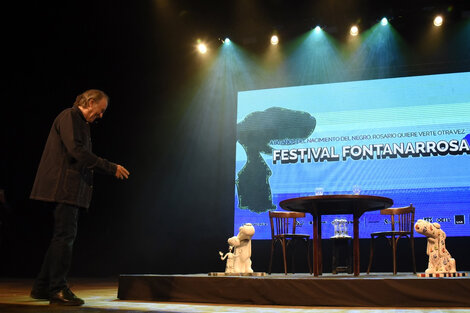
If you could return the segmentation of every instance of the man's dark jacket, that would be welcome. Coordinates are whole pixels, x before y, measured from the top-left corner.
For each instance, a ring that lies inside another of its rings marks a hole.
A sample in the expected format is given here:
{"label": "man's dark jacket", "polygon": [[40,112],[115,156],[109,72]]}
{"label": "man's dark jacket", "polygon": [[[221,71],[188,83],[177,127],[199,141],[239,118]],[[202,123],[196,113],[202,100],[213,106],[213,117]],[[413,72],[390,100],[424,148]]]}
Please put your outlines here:
{"label": "man's dark jacket", "polygon": [[99,157],[92,153],[92,147],[89,124],[78,107],[74,106],[61,112],[54,121],[47,140],[41,159],[30,197],[32,199],[52,202],[65,203],[85,208],[89,207],[91,199],[93,187],[93,170],[97,170],[114,176],[117,165]]}

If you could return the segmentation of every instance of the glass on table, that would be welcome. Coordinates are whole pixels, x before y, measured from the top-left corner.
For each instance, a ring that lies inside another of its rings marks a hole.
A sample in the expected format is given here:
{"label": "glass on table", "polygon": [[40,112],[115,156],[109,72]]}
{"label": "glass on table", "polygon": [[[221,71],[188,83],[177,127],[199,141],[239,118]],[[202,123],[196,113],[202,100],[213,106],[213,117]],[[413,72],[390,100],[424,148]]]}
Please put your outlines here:
{"label": "glass on table", "polygon": [[315,194],[316,196],[323,195],[324,189],[322,187],[318,187],[316,188],[315,189]]}
{"label": "glass on table", "polygon": [[352,190],[354,195],[359,195],[361,191],[361,189],[359,185],[355,185],[353,186],[353,190]]}

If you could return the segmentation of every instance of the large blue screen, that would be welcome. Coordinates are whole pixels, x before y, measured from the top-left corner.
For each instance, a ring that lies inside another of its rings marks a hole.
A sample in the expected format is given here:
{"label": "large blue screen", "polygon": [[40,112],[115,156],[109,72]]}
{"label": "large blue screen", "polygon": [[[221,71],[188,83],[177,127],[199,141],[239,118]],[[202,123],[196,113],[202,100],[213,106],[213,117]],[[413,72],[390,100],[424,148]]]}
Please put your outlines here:
{"label": "large blue screen", "polygon": [[[238,92],[235,201],[235,234],[241,224],[252,223],[256,230],[254,239],[271,239],[268,210],[281,210],[278,203],[284,199],[313,195],[320,187],[324,194],[353,194],[353,187],[359,189],[361,194],[385,196],[394,199],[394,207],[412,204],[416,207],[416,217],[439,223],[448,236],[470,236],[470,201],[470,72],[323,84]],[[388,221],[378,211],[365,213],[360,220],[360,238],[369,238],[371,232],[391,229]],[[352,221],[352,216],[327,216],[322,217],[323,239],[332,236],[334,229],[330,222],[337,217]],[[299,232],[312,234],[312,217],[309,215],[299,223]]]}

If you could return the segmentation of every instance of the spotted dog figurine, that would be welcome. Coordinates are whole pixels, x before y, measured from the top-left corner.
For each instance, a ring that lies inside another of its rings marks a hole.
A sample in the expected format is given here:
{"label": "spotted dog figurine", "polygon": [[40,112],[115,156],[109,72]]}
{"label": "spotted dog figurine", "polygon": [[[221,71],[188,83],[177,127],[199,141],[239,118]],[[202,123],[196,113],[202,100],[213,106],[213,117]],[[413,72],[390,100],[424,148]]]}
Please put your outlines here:
{"label": "spotted dog figurine", "polygon": [[415,224],[415,231],[427,237],[427,254],[429,257],[428,267],[425,272],[426,274],[445,273],[456,273],[456,263],[454,258],[452,258],[445,245],[446,235],[438,223],[431,223],[420,218]]}

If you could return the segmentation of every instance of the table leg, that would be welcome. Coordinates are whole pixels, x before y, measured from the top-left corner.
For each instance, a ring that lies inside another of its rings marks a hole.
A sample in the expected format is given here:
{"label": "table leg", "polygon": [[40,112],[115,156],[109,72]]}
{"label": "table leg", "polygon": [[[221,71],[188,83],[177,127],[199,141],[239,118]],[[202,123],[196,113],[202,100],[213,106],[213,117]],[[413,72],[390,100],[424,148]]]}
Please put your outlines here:
{"label": "table leg", "polygon": [[318,215],[318,221],[317,219],[318,227],[318,236],[317,240],[318,244],[318,269],[319,275],[322,275],[323,271],[322,270],[322,259],[323,261],[322,252],[322,230],[321,215]]}
{"label": "table leg", "polygon": [[318,241],[318,216],[314,214],[312,214],[313,218],[313,272],[314,276],[318,276],[319,274],[319,267],[318,248],[319,250]]}
{"label": "table leg", "polygon": [[359,276],[360,271],[360,267],[359,236],[359,217],[356,213],[353,216],[353,266],[354,276]]}

